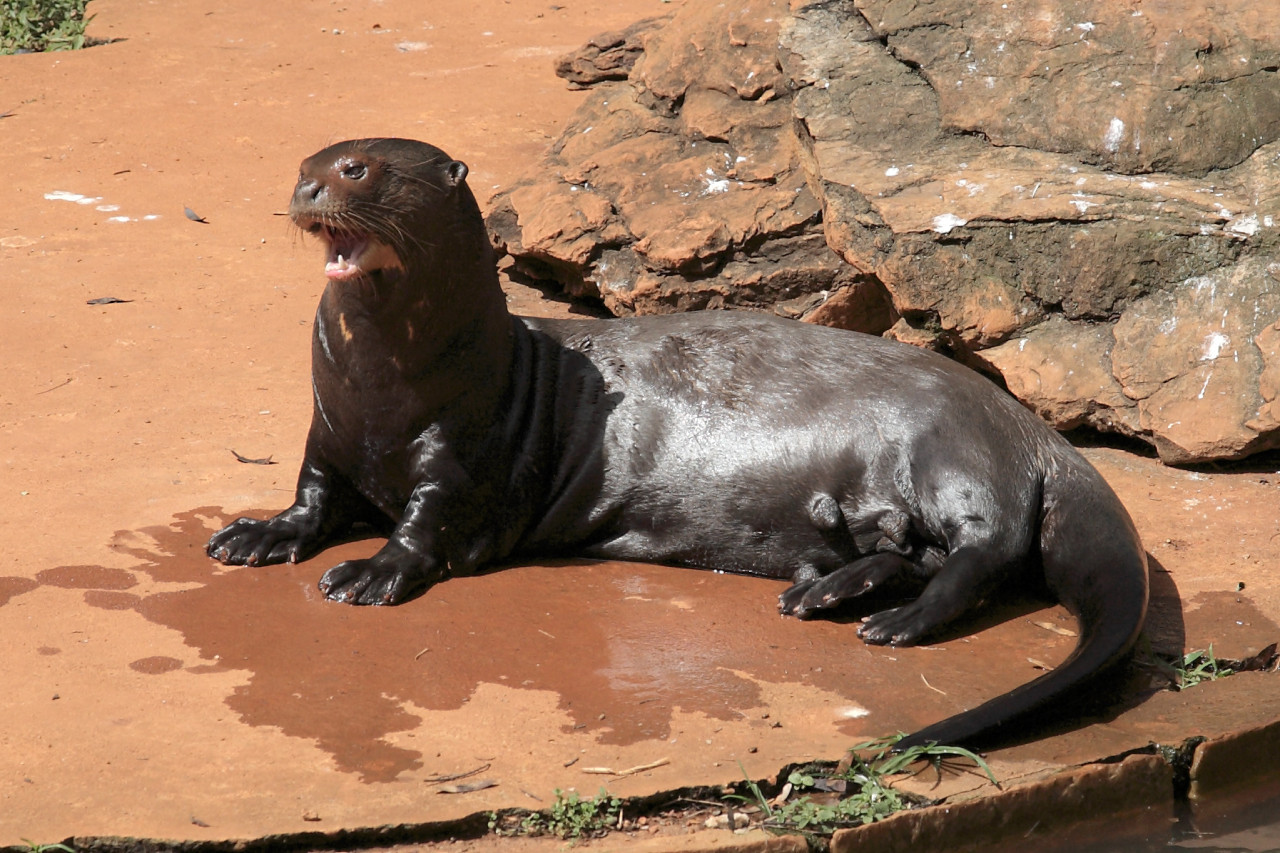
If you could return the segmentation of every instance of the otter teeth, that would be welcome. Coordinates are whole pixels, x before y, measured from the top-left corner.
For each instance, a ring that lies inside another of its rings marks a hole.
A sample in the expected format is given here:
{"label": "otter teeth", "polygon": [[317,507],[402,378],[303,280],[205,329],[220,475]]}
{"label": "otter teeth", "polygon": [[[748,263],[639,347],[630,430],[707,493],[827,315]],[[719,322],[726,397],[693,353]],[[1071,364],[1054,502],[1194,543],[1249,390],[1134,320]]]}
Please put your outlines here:
{"label": "otter teeth", "polygon": [[343,251],[335,251],[324,267],[328,278],[343,279],[360,274],[362,270],[359,251],[350,251],[345,246]]}
{"label": "otter teeth", "polygon": [[345,281],[376,272],[390,270],[403,270],[403,265],[393,248],[369,236],[341,235],[334,234],[329,238],[328,255],[325,266],[326,275],[330,280]]}
{"label": "otter teeth", "polygon": [[336,260],[327,262],[325,268],[327,274],[333,277],[341,277],[350,272],[358,268],[347,260],[342,253],[337,253]]}

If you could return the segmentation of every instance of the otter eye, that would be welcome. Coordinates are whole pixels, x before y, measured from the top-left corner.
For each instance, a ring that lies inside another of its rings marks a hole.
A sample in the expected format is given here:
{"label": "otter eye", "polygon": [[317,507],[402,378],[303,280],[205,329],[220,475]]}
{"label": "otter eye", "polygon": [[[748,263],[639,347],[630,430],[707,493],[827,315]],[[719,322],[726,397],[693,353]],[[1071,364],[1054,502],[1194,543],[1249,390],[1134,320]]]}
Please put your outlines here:
{"label": "otter eye", "polygon": [[345,178],[351,180],[362,180],[367,174],[367,166],[362,163],[351,163],[343,167],[341,174]]}

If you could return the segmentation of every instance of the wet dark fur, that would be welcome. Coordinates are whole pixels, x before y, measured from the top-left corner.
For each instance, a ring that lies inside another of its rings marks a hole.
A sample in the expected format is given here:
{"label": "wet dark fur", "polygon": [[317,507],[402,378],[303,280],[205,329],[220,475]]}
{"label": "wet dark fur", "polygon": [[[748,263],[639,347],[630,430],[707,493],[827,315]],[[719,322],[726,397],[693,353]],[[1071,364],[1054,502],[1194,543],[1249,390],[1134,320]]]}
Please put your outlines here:
{"label": "wet dark fur", "polygon": [[1128,514],[1102,478],[1069,444],[991,383],[940,356],[880,338],[750,314],[717,312],[640,319],[556,321],[512,317],[507,310],[477,205],[464,180],[467,168],[429,145],[405,140],[364,140],[333,145],[304,162],[291,209],[295,222],[331,241],[369,232],[391,247],[401,263],[325,289],[317,315],[313,351],[314,416],[293,506],[268,521],[238,520],[212,537],[208,553],[227,563],[256,565],[311,557],[359,521],[380,520],[393,526],[387,544],[372,558],[345,562],[327,571],[319,585],[330,599],[365,604],[395,604],[446,578],[522,555],[577,555],[683,564],[790,580],[780,602],[783,613],[806,616],[906,576],[928,581],[916,601],[869,616],[857,631],[867,643],[913,645],[982,603],[991,593],[1034,573],[1081,621],[1081,644],[1065,664],[1025,686],[912,735],[905,743],[982,741],[1069,693],[1127,655],[1143,622],[1147,600],[1146,558]]}

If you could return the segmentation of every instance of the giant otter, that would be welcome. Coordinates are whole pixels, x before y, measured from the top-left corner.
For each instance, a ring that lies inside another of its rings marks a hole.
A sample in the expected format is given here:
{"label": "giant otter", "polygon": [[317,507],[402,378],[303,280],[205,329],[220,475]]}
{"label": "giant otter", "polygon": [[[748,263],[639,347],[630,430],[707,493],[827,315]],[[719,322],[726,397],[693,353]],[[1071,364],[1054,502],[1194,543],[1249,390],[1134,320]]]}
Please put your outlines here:
{"label": "giant otter", "polygon": [[1074,692],[1129,653],[1143,623],[1149,592],[1145,554],[1131,520],[1110,487],[1072,446],[988,380],[938,355],[877,337],[747,313],[718,312],[615,320],[540,320],[510,315],[476,201],[465,182],[467,167],[427,143],[369,138],[332,145],[304,160],[289,211],[294,222],[326,245],[328,281],[315,320],[312,354],[314,413],[293,505],[269,520],[239,519],[211,537],[207,552],[227,564],[258,565],[309,558],[361,521],[386,524],[390,538],[374,556],[329,568],[318,585],[331,600],[362,604],[395,604],[449,577],[526,555],[571,555],[679,564],[790,580],[780,600],[782,612],[805,617],[904,578],[924,582],[918,599],[868,616],[857,631],[868,644],[915,645],[979,605],[998,589],[1035,575],[1081,622],[1080,645],[1060,667],[1009,693],[922,730],[900,743],[975,743]]}

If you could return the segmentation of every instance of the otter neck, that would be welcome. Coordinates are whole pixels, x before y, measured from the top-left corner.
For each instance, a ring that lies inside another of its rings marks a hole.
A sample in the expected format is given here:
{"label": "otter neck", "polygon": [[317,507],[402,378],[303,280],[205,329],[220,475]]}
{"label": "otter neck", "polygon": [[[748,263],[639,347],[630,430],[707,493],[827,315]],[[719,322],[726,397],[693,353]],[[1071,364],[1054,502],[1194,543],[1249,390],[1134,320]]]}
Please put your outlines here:
{"label": "otter neck", "polygon": [[405,270],[384,270],[352,282],[330,282],[321,300],[316,326],[317,352],[359,384],[378,387],[460,369],[463,364],[470,381],[486,381],[486,377],[506,377],[512,356],[511,319],[491,255],[488,263],[461,264],[438,261],[429,265],[408,263]]}

